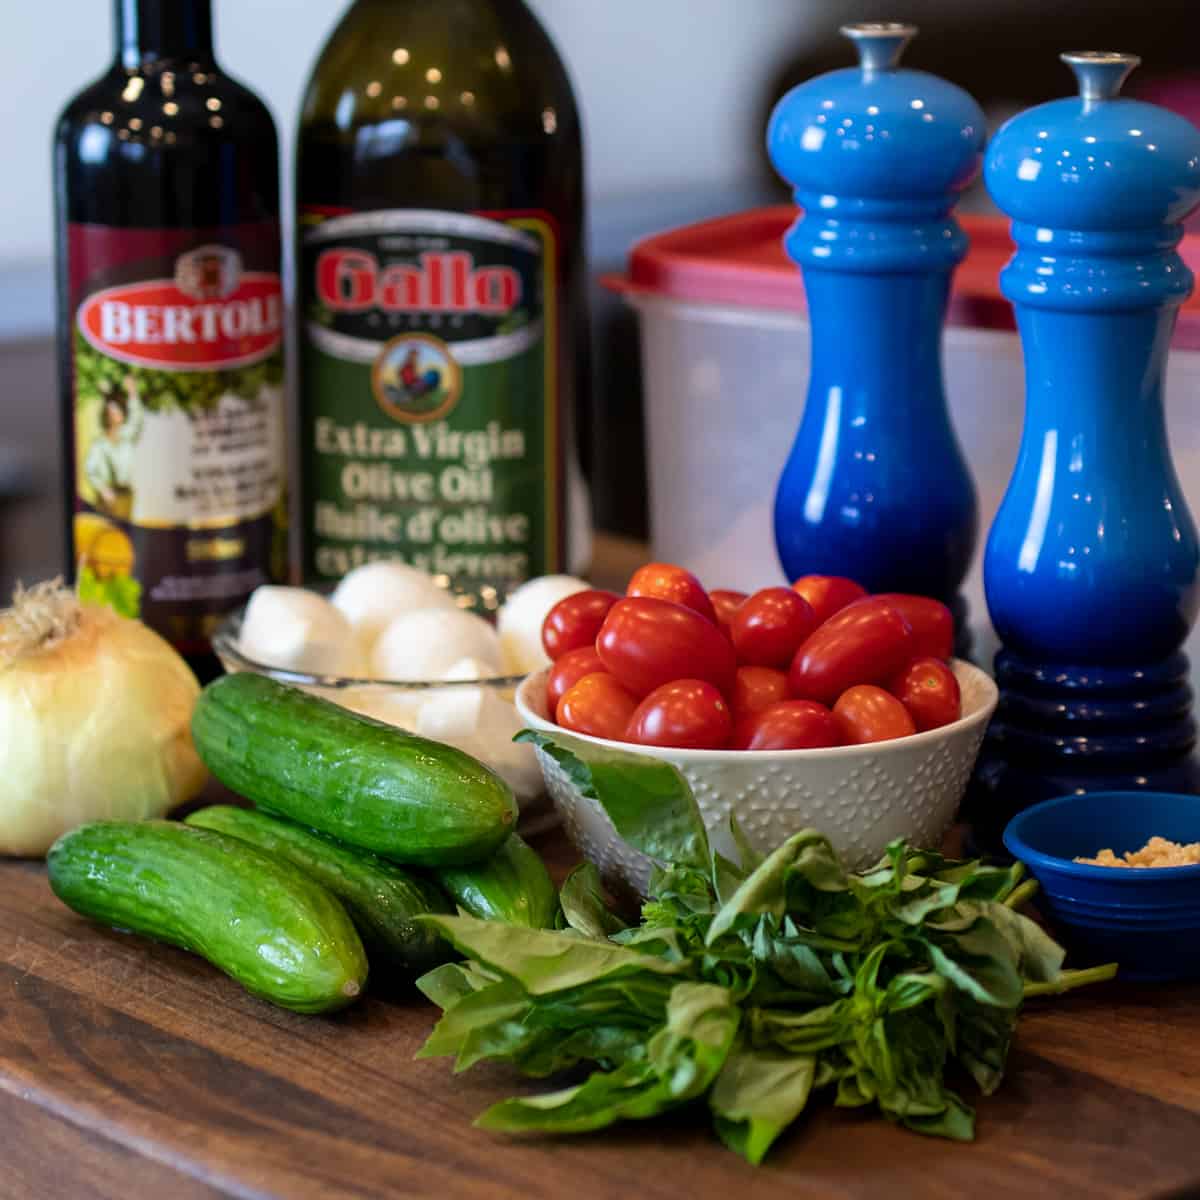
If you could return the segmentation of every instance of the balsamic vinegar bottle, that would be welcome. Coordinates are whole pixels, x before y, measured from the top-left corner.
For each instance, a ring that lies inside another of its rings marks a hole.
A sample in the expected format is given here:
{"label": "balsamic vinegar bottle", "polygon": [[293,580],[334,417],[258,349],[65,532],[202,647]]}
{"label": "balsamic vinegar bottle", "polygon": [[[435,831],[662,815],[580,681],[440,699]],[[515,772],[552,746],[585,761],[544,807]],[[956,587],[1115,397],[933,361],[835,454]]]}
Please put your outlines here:
{"label": "balsamic vinegar bottle", "polygon": [[256,95],[224,74],[214,58],[210,0],[115,0],[116,59],[105,73],[68,103],[57,124],[54,141],[58,293],[58,332],[69,566],[83,596],[140,617],[174,643],[204,675],[212,674],[209,640],[216,623],[257,586],[286,572],[286,521],[278,150],[273,118]]}
{"label": "balsamic vinegar bottle", "polygon": [[470,587],[504,589],[529,577],[564,569],[567,559],[566,495],[575,460],[572,426],[587,375],[583,248],[583,163],[580,121],[570,83],[558,52],[523,0],[354,0],[329,39],[314,68],[303,102],[297,170],[302,493],[306,578],[330,582],[366,560],[396,557]]}

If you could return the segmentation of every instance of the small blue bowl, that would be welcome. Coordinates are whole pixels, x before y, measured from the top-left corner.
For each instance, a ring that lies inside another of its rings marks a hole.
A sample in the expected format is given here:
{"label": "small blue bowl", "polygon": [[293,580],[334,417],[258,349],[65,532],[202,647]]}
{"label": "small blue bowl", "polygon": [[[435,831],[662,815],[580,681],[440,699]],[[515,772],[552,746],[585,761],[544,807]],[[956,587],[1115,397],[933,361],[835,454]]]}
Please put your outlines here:
{"label": "small blue bowl", "polygon": [[1200,796],[1157,792],[1106,792],[1063,796],[1033,805],[1009,821],[1002,840],[1014,857],[1024,862],[1042,888],[1035,902],[1070,952],[1073,966],[1117,960],[1125,979],[1162,980],[1200,977],[1200,865],[1162,868],[1122,868],[1088,865],[1072,861],[1077,857],[1094,857],[1101,848],[1111,848],[1117,855],[1142,848],[1153,835],[1182,843],[1200,842]]}

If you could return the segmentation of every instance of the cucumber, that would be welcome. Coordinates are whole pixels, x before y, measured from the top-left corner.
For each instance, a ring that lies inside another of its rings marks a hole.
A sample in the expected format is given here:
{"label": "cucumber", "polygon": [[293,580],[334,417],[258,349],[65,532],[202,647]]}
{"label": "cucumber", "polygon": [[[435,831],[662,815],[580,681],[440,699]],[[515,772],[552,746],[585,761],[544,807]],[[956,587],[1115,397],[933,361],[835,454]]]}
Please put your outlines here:
{"label": "cucumber", "polygon": [[485,859],[499,848],[514,827],[518,808],[510,788],[494,772],[463,752],[358,715],[329,702],[251,672],[220,677],[202,692],[193,714],[192,733],[198,753],[215,776],[231,790],[253,801],[258,807],[395,861],[420,865],[460,865]]}
{"label": "cucumber", "polygon": [[463,867],[437,869],[431,873],[438,882],[467,913],[480,919],[501,921],[536,929],[553,929],[558,909],[557,893],[542,858],[514,832],[493,857],[481,863]]}
{"label": "cucumber", "polygon": [[329,892],[294,867],[234,838],[169,821],[102,821],[83,825],[59,838],[47,854],[49,883],[56,896],[76,912],[108,925],[154,938],[199,954],[258,997],[300,1013],[320,1013],[343,1007],[361,994],[369,970],[362,943],[343,907]]}
{"label": "cucumber", "polygon": [[343,903],[365,946],[373,969],[383,965],[410,973],[420,973],[442,963],[452,955],[449,947],[432,926],[415,920],[418,915],[454,911],[436,885],[366,851],[355,849],[266,813],[229,806],[211,806],[190,814],[184,823],[244,840],[274,857],[286,860],[325,887]]}

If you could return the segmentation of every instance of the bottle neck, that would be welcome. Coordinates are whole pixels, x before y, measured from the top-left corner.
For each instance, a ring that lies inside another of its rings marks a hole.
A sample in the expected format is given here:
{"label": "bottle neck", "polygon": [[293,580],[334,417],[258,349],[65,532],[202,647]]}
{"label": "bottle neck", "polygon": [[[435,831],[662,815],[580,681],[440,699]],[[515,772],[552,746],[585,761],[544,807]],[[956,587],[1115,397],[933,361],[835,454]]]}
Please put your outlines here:
{"label": "bottle neck", "polygon": [[147,62],[178,59],[205,63],[213,60],[211,0],[115,0],[116,43],[122,64],[129,69]]}

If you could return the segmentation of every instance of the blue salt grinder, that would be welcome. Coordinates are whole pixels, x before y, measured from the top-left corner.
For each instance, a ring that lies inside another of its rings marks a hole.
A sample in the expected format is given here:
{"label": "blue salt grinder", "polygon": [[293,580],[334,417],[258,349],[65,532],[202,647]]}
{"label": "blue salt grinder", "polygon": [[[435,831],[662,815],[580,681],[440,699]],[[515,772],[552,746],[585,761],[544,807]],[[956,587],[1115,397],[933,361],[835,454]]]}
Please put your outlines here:
{"label": "blue salt grinder", "polygon": [[959,194],[978,174],[985,134],[984,114],[968,94],[940,78],[896,65],[915,28],[896,24],[857,24],[841,29],[857,48],[861,65],[817,76],[789,92],[774,109],[766,140],[775,169],[793,186],[802,214],[785,238],[785,250],[802,270],[811,324],[811,372],[802,423],[776,493],[774,522],[778,555],[789,580],[810,573],[850,576],[872,591],[901,591],[933,595],[952,605],[961,631],[966,605],[958,594],[976,546],[978,516],[974,487],[947,412],[939,348],[953,270],[968,250],[966,236],[950,212]]}
{"label": "blue salt grinder", "polygon": [[1126,54],[1081,52],[1062,55],[1077,77],[1080,94],[1030,109],[1004,124],[989,147],[984,180],[997,205],[1012,218],[1016,254],[1001,274],[1002,291],[1014,305],[1025,358],[1026,402],[1023,438],[1012,479],[986,544],[985,587],[991,619],[1003,646],[994,663],[1002,698],[978,767],[970,812],[982,844],[994,843],[1007,818],[1038,799],[1073,792],[1155,790],[1193,793],[1200,789],[1187,661],[1179,649],[1196,619],[1200,560],[1196,531],[1172,463],[1164,422],[1163,377],[1178,308],[1193,288],[1193,276],[1176,251],[1185,217],[1200,199],[1200,131],[1180,116],[1118,94],[1138,58]]}

